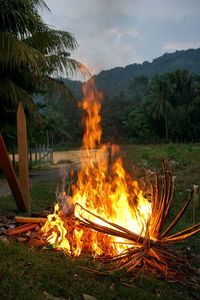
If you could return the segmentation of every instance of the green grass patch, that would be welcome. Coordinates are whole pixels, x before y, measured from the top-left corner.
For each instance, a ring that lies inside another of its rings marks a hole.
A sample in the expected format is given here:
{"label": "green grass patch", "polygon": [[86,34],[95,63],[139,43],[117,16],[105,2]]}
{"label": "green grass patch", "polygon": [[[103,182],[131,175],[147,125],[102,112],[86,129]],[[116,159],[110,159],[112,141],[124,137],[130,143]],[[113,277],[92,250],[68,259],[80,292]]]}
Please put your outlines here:
{"label": "green grass patch", "polygon": [[[56,180],[54,181],[45,181],[38,183],[34,183],[34,185],[31,185],[30,190],[31,208],[31,212],[34,213],[39,213],[48,208],[52,205],[56,198],[55,192],[56,193],[57,182]],[[14,199],[11,194],[10,196],[1,197],[0,200],[0,214],[12,215],[19,214],[26,214],[28,213],[23,213],[17,210],[16,205]]]}
{"label": "green grass patch", "polygon": [[[145,171],[150,170],[155,171],[162,175],[162,160],[166,159],[168,168],[176,178],[176,186],[170,214],[170,222],[183,205],[189,195],[190,191],[194,185],[200,185],[200,145],[184,144],[165,144],[163,145],[127,145],[121,147],[121,153],[124,158],[124,165],[133,173],[138,170],[138,169],[133,166],[139,166],[139,171],[136,177],[145,176]],[[195,218],[196,222],[200,222],[200,196],[199,187],[195,203],[192,201],[180,223],[177,225],[176,230],[191,226],[194,218],[193,205],[195,205]]]}
{"label": "green grass patch", "polygon": [[143,278],[137,279],[133,282],[133,287],[124,286],[119,279],[119,275],[114,273],[113,276],[96,276],[79,268],[82,267],[92,268],[97,267],[96,263],[87,258],[68,258],[63,252],[43,251],[34,249],[15,242],[0,242],[0,262],[1,266],[0,277],[0,299],[4,299],[29,300],[44,299],[44,291],[52,295],[59,297],[63,297],[67,299],[83,299],[83,294],[88,294],[100,299],[134,299],[138,300],[155,299],[179,299],[184,296],[188,299],[193,299],[194,292],[189,291],[174,283],[169,283],[164,280],[157,279],[153,274],[143,276]]}
{"label": "green grass patch", "polygon": [[163,144],[159,145],[130,145],[122,146],[121,149],[123,154],[126,154],[126,158],[127,158],[129,162],[136,163],[142,166],[160,169],[162,159],[166,159],[174,166],[178,166],[179,168],[186,165],[193,164],[193,166],[196,164],[200,165],[200,145],[192,144]]}

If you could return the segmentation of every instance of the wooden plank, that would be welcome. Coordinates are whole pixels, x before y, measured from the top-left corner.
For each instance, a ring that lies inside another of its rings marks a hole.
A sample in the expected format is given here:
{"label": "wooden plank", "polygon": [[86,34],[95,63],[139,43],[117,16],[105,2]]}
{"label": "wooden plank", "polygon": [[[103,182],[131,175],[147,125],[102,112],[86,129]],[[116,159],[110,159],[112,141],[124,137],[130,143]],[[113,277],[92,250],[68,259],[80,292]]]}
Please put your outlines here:
{"label": "wooden plank", "polygon": [[36,224],[32,223],[27,223],[29,224],[24,224],[13,229],[11,229],[6,231],[6,235],[13,235],[22,234],[20,233],[26,232],[36,227],[39,224],[34,223]]}
{"label": "wooden plank", "polygon": [[26,120],[24,111],[22,103],[20,102],[18,107],[17,114],[17,125],[18,145],[19,165],[19,177],[20,185],[25,205],[27,210],[30,211],[30,207],[29,186],[29,177],[28,160],[27,141],[26,124]]}
{"label": "wooden plank", "polygon": [[41,217],[30,217],[16,216],[15,219],[16,222],[19,223],[45,223],[47,220],[47,218]]}
{"label": "wooden plank", "polygon": [[11,190],[13,196],[15,200],[17,206],[19,210],[26,211],[26,206],[24,202],[21,190],[11,162],[1,133],[0,134],[0,167],[2,168],[3,172],[5,175]]}

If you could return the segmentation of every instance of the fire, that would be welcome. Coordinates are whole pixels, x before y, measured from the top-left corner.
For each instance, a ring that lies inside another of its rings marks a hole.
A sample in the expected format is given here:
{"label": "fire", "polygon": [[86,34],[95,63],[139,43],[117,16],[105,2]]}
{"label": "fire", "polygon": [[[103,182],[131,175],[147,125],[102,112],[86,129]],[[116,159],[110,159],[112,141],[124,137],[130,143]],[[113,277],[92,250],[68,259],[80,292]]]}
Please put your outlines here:
{"label": "fire", "polygon": [[[101,138],[102,130],[100,125],[101,119],[100,112],[101,106],[102,94],[96,90],[93,80],[89,80],[83,87],[84,97],[82,105],[86,115],[84,122],[85,130],[82,149],[86,150],[86,156],[81,161],[82,167],[78,174],[78,178],[77,183],[72,186],[72,196],[62,195],[65,204],[67,204],[69,216],[66,215],[66,210],[63,214],[61,205],[56,204],[53,214],[48,216],[48,220],[42,229],[43,235],[46,239],[48,243],[52,244],[58,249],[63,249],[66,253],[77,256],[83,253],[89,253],[95,256],[114,256],[134,245],[122,238],[107,235],[93,230],[81,224],[80,219],[86,219],[100,225],[109,227],[109,224],[103,221],[105,220],[123,227],[139,235],[145,235],[146,224],[150,221],[151,211],[151,203],[144,196],[142,191],[139,187],[138,182],[134,180],[125,172],[121,158],[117,158],[111,167],[109,161],[108,156],[110,145],[101,145]],[[112,150],[116,152],[116,147],[112,145]]]}

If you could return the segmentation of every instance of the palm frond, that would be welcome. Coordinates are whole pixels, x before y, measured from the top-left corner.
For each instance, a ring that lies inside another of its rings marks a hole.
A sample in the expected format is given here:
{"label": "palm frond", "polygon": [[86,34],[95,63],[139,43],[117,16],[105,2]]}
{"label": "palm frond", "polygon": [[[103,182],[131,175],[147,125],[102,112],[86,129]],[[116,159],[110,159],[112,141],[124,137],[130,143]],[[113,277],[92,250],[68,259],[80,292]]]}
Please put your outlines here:
{"label": "palm frond", "polygon": [[68,98],[72,100],[75,100],[73,92],[64,84],[62,80],[55,79],[47,76],[44,79],[44,84],[49,93],[53,92],[58,91]]}
{"label": "palm frond", "polygon": [[0,0],[0,31],[8,31],[14,34],[14,35],[22,38],[30,36],[35,32],[39,31],[43,31],[48,28],[38,13],[38,6],[48,9],[48,8],[43,0],[26,0],[28,1],[20,0],[16,1],[10,0]]}
{"label": "palm frond", "polygon": [[32,48],[26,44],[26,43],[15,38],[15,37],[12,33],[6,32],[0,32],[0,42],[1,46],[0,51],[0,60],[2,67],[3,70],[8,70],[6,69],[12,70],[16,68],[18,69],[23,67],[24,66],[29,69],[32,70],[39,70],[41,67],[41,65],[45,65],[46,61],[44,56],[37,50]]}
{"label": "palm frond", "polygon": [[30,37],[25,40],[27,44],[28,44],[32,47],[37,49],[43,53],[46,54],[53,54],[65,53],[69,55],[71,55],[65,51],[69,50],[73,50],[77,48],[78,44],[76,40],[72,34],[68,32],[55,30],[53,29],[48,29],[48,30],[36,32],[33,36]]}
{"label": "palm frond", "polygon": [[[76,49],[78,45],[77,41],[71,33],[52,29],[43,21],[37,9],[42,8],[49,9],[44,0],[0,0],[0,67],[0,88],[1,86],[0,97],[1,105],[3,105],[11,110],[15,109],[19,101],[27,102],[26,108],[31,110],[35,107],[30,95],[42,90],[48,90],[50,86],[59,86],[50,76],[61,75],[74,75],[78,71],[82,74],[90,74],[85,66],[73,59],[69,59],[70,53],[67,51]],[[64,90],[68,97],[72,98],[71,91],[60,84],[59,90]]]}
{"label": "palm frond", "polygon": [[58,76],[64,74],[65,74],[68,76],[74,76],[77,71],[79,71],[81,75],[85,75],[86,77],[90,77],[91,75],[89,71],[86,66],[79,62],[74,59],[69,58],[62,55],[51,55],[47,57],[49,69],[46,71],[50,74],[48,75]]}
{"label": "palm frond", "polygon": [[30,0],[30,1],[33,5],[38,7],[47,9],[50,13],[51,11],[49,7],[48,7],[44,0]]}
{"label": "palm frond", "polygon": [[28,109],[29,111],[33,111],[37,108],[36,107],[33,101],[33,100],[29,94],[23,89],[19,86],[17,85],[11,80],[7,78],[1,78],[0,81],[0,97],[1,105],[3,105],[6,109],[7,105],[10,109],[11,106],[13,109],[16,109],[20,101],[23,103],[25,109]]}

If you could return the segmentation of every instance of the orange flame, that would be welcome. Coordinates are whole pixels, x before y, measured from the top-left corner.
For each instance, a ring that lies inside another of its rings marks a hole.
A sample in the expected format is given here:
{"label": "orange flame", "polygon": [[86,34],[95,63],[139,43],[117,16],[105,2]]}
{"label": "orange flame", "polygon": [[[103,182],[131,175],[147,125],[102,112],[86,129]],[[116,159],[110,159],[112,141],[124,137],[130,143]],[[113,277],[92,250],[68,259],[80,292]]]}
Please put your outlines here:
{"label": "orange flame", "polygon": [[[82,108],[86,111],[85,126],[85,132],[83,138],[83,149],[86,149],[87,157],[82,158],[82,168],[78,173],[78,179],[76,184],[72,186],[72,197],[66,197],[66,201],[74,204],[78,203],[82,206],[76,206],[74,212],[74,217],[84,218],[88,219],[100,225],[109,226],[100,219],[80,208],[83,207],[104,219],[128,229],[138,234],[145,234],[146,225],[151,215],[151,203],[143,195],[143,193],[139,186],[137,181],[131,181],[130,177],[124,170],[122,161],[119,157],[110,168],[108,158],[109,145],[100,145],[102,130],[100,124],[101,119],[100,113],[102,94],[96,90],[94,83],[91,79],[88,83],[83,85],[84,98],[82,104]],[[48,220],[41,230],[49,243],[55,244],[57,248],[65,250],[68,254],[79,255],[82,253],[88,252],[95,256],[108,255],[108,256],[117,254],[134,245],[129,245],[127,241],[121,238],[106,235],[92,230],[80,225],[76,220],[71,223],[66,221],[67,219],[60,211],[57,204],[55,208],[54,214],[49,216]],[[117,147],[112,147],[115,152]]]}

